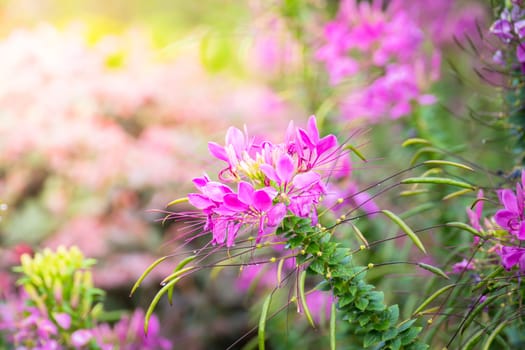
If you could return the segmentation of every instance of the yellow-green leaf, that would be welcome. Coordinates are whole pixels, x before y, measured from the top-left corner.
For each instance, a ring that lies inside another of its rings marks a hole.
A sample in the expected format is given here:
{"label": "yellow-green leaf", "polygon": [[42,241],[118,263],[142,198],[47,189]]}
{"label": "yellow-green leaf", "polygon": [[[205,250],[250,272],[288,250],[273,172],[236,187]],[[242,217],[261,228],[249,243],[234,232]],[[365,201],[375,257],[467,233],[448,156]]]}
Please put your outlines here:
{"label": "yellow-green leaf", "polygon": [[456,286],[456,284],[452,284],[445,286],[440,289],[434,293],[424,301],[420,305],[413,313],[413,315],[417,315],[419,312],[425,308],[433,301],[439,296],[448,290]]}
{"label": "yellow-green leaf", "polygon": [[402,229],[413,242],[423,253],[427,254],[426,250],[423,244],[419,238],[407,224],[399,217],[390,211],[388,210],[382,210],[381,212],[391,219],[394,223]]}
{"label": "yellow-green leaf", "polygon": [[259,321],[258,328],[258,340],[259,350],[264,350],[265,348],[265,329],[268,311],[270,306],[272,296],[271,292],[266,298],[263,304]]}
{"label": "yellow-green leaf", "polygon": [[168,258],[168,256],[165,256],[158,259],[154,262],[146,269],[135,283],[131,291],[129,296],[131,297],[142,282],[151,271],[157,266]]}
{"label": "yellow-green leaf", "polygon": [[443,165],[456,167],[467,170],[472,171],[474,171],[474,169],[469,166],[459,163],[450,161],[440,160],[427,160],[429,161],[424,161],[423,164],[430,165]]}
{"label": "yellow-green leaf", "polygon": [[413,178],[408,178],[401,180],[400,184],[438,184],[447,185],[465,188],[470,189],[475,191],[476,187],[472,185],[462,181],[439,177],[411,177]]}
{"label": "yellow-green leaf", "polygon": [[417,263],[417,264],[419,267],[431,272],[446,279],[450,279],[442,270],[434,266],[428,264],[422,263]]}

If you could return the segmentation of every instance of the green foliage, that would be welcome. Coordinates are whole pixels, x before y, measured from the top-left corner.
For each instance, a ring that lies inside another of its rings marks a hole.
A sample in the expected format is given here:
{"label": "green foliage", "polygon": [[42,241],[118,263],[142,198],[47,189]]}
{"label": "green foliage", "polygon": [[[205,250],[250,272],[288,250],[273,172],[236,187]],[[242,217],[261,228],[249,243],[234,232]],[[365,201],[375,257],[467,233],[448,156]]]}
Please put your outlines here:
{"label": "green foliage", "polygon": [[359,337],[364,348],[374,347],[384,349],[425,349],[429,347],[418,340],[417,336],[423,329],[414,325],[415,320],[409,320],[399,325],[399,309],[397,305],[387,306],[384,302],[384,296],[382,292],[374,290],[374,286],[365,281],[366,272],[373,267],[373,263],[366,266],[358,266],[354,265],[349,251],[333,240],[330,232],[317,226],[312,226],[309,220],[293,217],[286,219],[276,234],[283,235],[287,240],[289,249],[300,250],[303,254],[298,255],[298,263],[307,267],[307,271],[313,275],[323,276],[325,282],[330,288],[337,301],[337,309],[341,319],[349,324],[348,332]]}
{"label": "green foliage", "polygon": [[22,286],[29,297],[30,302],[53,321],[56,314],[63,313],[71,315],[71,326],[66,330],[59,328],[65,344],[69,334],[78,329],[88,329],[93,327],[96,319],[102,311],[102,302],[104,291],[93,286],[90,268],[96,261],[92,259],[86,259],[78,248],[74,247],[69,248],[59,247],[56,252],[46,249],[41,252],[37,252],[33,257],[27,254],[22,255],[20,266],[13,268],[23,275],[16,282]]}

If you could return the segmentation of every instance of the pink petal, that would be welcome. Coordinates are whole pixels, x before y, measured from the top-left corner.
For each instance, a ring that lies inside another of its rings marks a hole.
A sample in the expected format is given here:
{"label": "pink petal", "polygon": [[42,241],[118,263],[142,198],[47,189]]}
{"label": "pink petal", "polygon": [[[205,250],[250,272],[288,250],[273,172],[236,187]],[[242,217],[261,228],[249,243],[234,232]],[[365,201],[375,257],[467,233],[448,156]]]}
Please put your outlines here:
{"label": "pink petal", "polygon": [[224,148],[218,144],[214,142],[209,142],[208,145],[208,149],[211,155],[221,160],[228,162],[228,157]]}
{"label": "pink petal", "polygon": [[268,164],[261,164],[259,168],[263,173],[269,180],[277,182],[280,186],[280,180],[274,168]]}
{"label": "pink petal", "polygon": [[308,121],[307,124],[307,130],[311,140],[312,140],[315,145],[319,140],[319,134],[316,122],[316,118],[313,114],[312,116],[310,116]]}
{"label": "pink petal", "polygon": [[226,135],[226,145],[232,145],[234,149],[237,156],[240,156],[242,152],[245,148],[246,141],[244,135],[242,131],[234,127],[230,127],[227,132]]}
{"label": "pink petal", "polygon": [[293,180],[293,185],[299,189],[303,189],[307,188],[320,181],[320,175],[316,173],[309,171],[310,172],[301,173],[296,175]]}
{"label": "pink petal", "polygon": [[248,205],[252,205],[253,201],[253,198],[254,190],[253,186],[249,183],[243,181],[239,183],[238,188],[238,199],[244,203]]}
{"label": "pink petal", "polygon": [[233,194],[228,194],[224,196],[224,204],[226,207],[226,209],[229,209],[236,212],[244,211],[244,210],[248,209],[248,205],[240,201],[237,195],[232,193]]}
{"label": "pink petal", "polygon": [[73,346],[77,347],[81,347],[86,345],[93,337],[92,333],[88,330],[84,329],[82,329],[75,331],[71,336],[71,342]]}
{"label": "pink petal", "polygon": [[272,206],[272,199],[268,193],[266,191],[262,190],[258,190],[254,192],[253,201],[253,207],[257,210],[263,212],[265,212],[269,210]]}
{"label": "pink petal", "polygon": [[191,194],[188,194],[189,203],[198,209],[207,209],[215,205],[214,204],[208,197],[207,197],[201,194],[189,193]]}
{"label": "pink petal", "polygon": [[500,198],[500,202],[504,205],[505,209],[519,214],[518,209],[517,203],[517,199],[515,195],[511,190],[506,189],[498,191],[498,194]]}
{"label": "pink petal", "polygon": [[287,183],[292,179],[295,168],[292,158],[289,155],[285,154],[280,157],[280,158],[277,163],[277,167],[276,171],[277,175],[279,178],[281,183]]}
{"label": "pink petal", "polygon": [[316,147],[317,151],[317,153],[319,156],[331,149],[337,145],[337,138],[333,135],[328,135],[320,140],[317,145]]}

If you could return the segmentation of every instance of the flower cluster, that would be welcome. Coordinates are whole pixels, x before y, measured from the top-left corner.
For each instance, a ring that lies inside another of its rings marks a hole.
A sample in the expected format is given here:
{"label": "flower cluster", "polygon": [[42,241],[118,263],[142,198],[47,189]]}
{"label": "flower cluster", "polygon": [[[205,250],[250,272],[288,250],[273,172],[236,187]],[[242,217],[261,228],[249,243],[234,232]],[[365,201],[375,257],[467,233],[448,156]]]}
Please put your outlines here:
{"label": "flower cluster", "polygon": [[[324,180],[336,166],[341,154],[341,149],[334,134],[320,138],[315,117],[311,116],[306,129],[296,128],[291,122],[286,133],[285,142],[276,144],[268,141],[258,142],[249,138],[248,133],[232,127],[227,131],[225,146],[210,142],[209,146],[210,154],[228,164],[219,174],[219,181],[213,181],[207,176],[197,178],[192,180],[200,193],[192,193],[188,195],[189,203],[204,212],[207,218],[204,230],[210,230],[213,236],[212,243],[221,245],[232,246],[241,229],[257,227],[257,242],[261,241],[265,235],[272,234],[288,212],[298,217],[311,219],[312,225],[317,224],[317,206],[327,192]],[[234,190],[228,185],[234,182],[238,187]]]}
{"label": "flower cluster", "polygon": [[[200,64],[195,44],[183,48],[184,55],[159,55],[143,29],[116,36],[103,36],[94,43],[87,39],[88,33],[78,26],[60,30],[51,25],[41,24],[32,29],[19,28],[0,39],[0,55],[4,58],[0,70],[0,103],[2,107],[0,125],[0,165],[2,196],[0,211],[3,227],[3,241],[7,244],[22,242],[34,246],[56,248],[61,245],[76,245],[87,255],[97,258],[99,262],[93,269],[94,282],[100,287],[109,288],[125,287],[136,278],[136,271],[152,261],[161,249],[160,233],[151,220],[144,220],[146,209],[162,206],[169,198],[167,194],[178,184],[187,184],[188,174],[197,174],[204,159],[205,143],[212,131],[210,125],[224,128],[240,116],[247,116],[246,122],[264,119],[273,128],[285,126],[284,115],[288,108],[270,89],[257,82],[240,82],[236,79],[210,76]],[[259,132],[268,132],[263,123],[258,123]],[[185,193],[192,187],[180,188],[179,196]],[[166,271],[154,271],[159,279]],[[7,266],[0,261],[0,270],[8,270]],[[200,103],[204,98],[212,103]]]}
{"label": "flower cluster", "polygon": [[514,266],[518,265],[521,272],[525,272],[525,250],[522,246],[525,239],[525,215],[524,211],[525,207],[525,172],[522,172],[521,183],[517,183],[515,194],[512,190],[504,189],[498,191],[499,202],[505,207],[497,211],[494,217],[495,222],[502,228],[506,230],[510,235],[509,244],[502,244],[499,253],[504,267],[509,270]]}
{"label": "flower cluster", "polygon": [[[439,54],[430,59],[422,51],[423,31],[405,9],[392,5],[384,9],[383,1],[361,2],[353,0],[345,0],[341,4],[336,18],[325,26],[325,43],[317,52],[317,59],[324,62],[330,76],[330,83],[334,85],[352,80],[352,84],[366,85],[353,90],[344,98],[343,113],[351,118],[365,117],[373,122],[387,115],[395,119],[408,114],[414,101],[424,104],[434,103],[435,99],[432,95],[422,94],[422,86],[438,77],[440,61]],[[433,72],[428,76],[427,71]]]}
{"label": "flower cluster", "polygon": [[84,258],[82,253],[75,247],[68,249],[61,247],[55,252],[47,249],[34,255],[25,254],[21,255],[21,265],[16,270],[24,275],[17,281],[23,288],[18,295],[13,295],[0,305],[0,329],[5,337],[5,341],[19,349],[59,350],[64,349],[97,349],[108,350],[116,348],[128,350],[143,349],[170,349],[172,343],[160,336],[158,319],[153,318],[149,328],[149,338],[145,337],[142,325],[143,312],[138,310],[130,317],[125,316],[112,327],[105,323],[98,323],[97,319],[102,310],[100,302],[103,294],[101,290],[93,287],[89,268],[95,261]]}
{"label": "flower cluster", "polygon": [[[514,0],[512,3],[512,9],[504,8],[500,14],[500,18],[495,21],[490,28],[490,32],[499,38],[504,44],[508,46],[517,60],[523,72],[525,69],[525,43],[523,39],[525,36],[525,9],[522,8],[522,1]],[[493,59],[496,63],[504,65],[508,57],[505,56],[504,50],[497,50],[494,55]]]}

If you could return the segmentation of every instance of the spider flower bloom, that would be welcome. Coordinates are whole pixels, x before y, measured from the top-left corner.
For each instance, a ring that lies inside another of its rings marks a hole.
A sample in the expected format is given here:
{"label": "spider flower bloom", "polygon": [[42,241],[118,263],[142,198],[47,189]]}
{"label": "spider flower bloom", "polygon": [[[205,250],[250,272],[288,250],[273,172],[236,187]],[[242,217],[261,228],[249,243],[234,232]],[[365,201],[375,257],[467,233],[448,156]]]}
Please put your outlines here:
{"label": "spider flower bloom", "polygon": [[516,247],[502,246],[498,253],[501,258],[503,267],[508,270],[509,270],[517,264],[521,273],[525,272],[525,248]]}
{"label": "spider flower bloom", "polygon": [[[204,229],[212,233],[212,244],[225,244],[232,247],[239,232],[253,230],[257,232],[257,243],[265,236],[273,233],[287,214],[311,219],[313,225],[317,224],[317,206],[327,191],[323,181],[335,167],[341,154],[341,150],[334,135],[320,136],[315,117],[311,116],[308,121],[306,129],[296,128],[291,123],[285,135],[285,142],[276,144],[266,141],[257,144],[249,138],[247,132],[234,128],[228,129],[224,146],[214,143],[209,143],[209,149],[212,156],[227,163],[227,167],[218,174],[219,181],[213,181],[207,176],[194,179],[193,182],[200,193],[190,193],[188,197],[190,204],[201,210],[206,217]],[[230,187],[232,183],[237,185],[235,191]]]}
{"label": "spider flower bloom", "polygon": [[499,190],[498,193],[499,199],[504,208],[496,212],[494,219],[498,225],[520,240],[525,240],[525,216],[524,212],[525,206],[525,198],[524,194],[525,182],[525,172],[522,172],[522,176],[521,183],[516,183],[516,193],[508,189]]}
{"label": "spider flower bloom", "polygon": [[316,59],[324,62],[332,85],[337,85],[345,81],[351,81],[365,86],[348,91],[341,102],[343,114],[350,118],[366,117],[370,121],[374,122],[386,116],[396,119],[411,112],[411,103],[416,102],[423,104],[432,104],[436,99],[431,95],[422,94],[422,89],[439,76],[440,56],[438,52],[428,56],[423,50],[424,33],[411,14],[402,7],[389,4],[385,7],[385,0],[374,0],[370,2],[359,2],[355,0],[344,0],[340,4],[336,18],[325,26],[325,40],[316,53]]}

